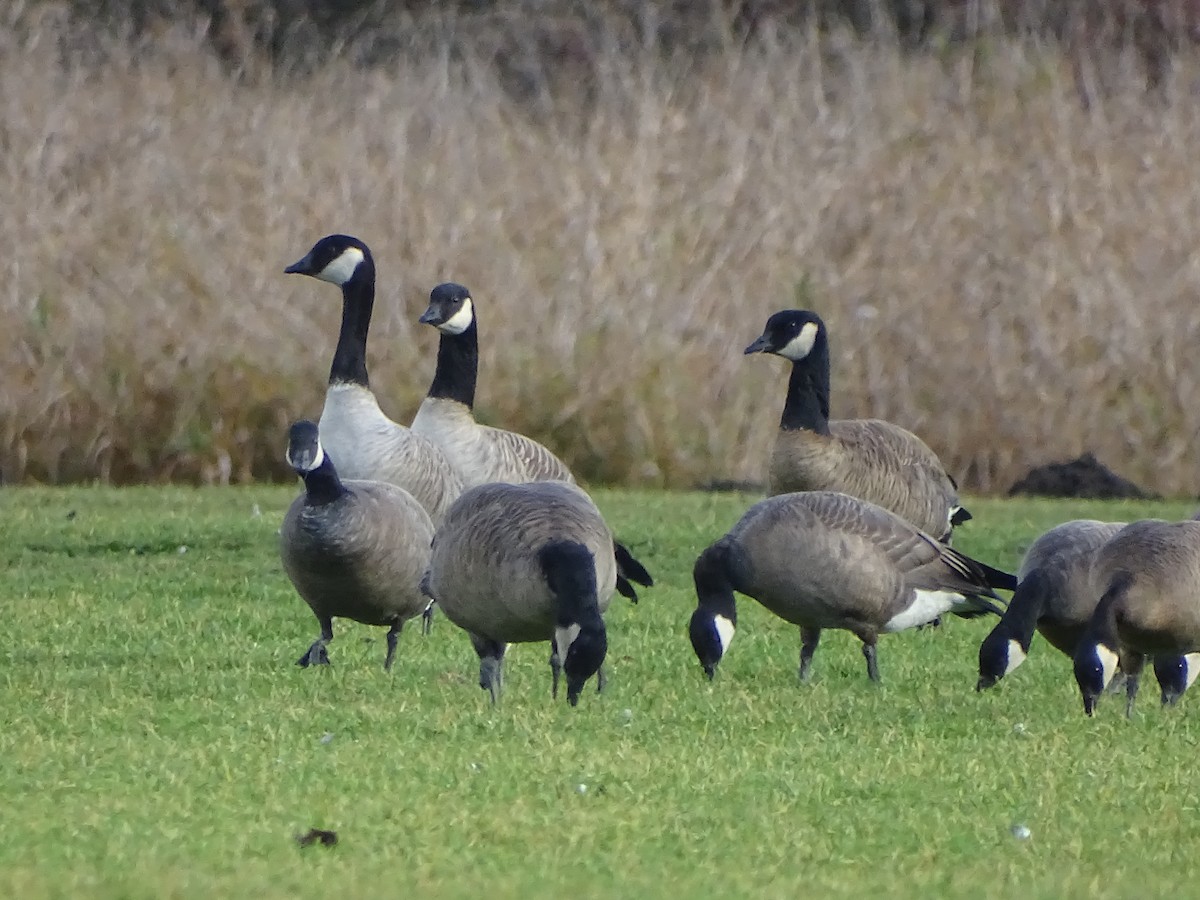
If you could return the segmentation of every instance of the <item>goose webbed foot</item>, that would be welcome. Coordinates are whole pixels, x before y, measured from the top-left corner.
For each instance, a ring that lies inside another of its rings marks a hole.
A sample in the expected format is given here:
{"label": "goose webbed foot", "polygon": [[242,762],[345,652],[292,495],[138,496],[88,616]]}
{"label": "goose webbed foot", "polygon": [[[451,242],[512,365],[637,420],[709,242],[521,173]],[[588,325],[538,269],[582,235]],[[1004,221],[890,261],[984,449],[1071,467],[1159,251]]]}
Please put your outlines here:
{"label": "goose webbed foot", "polygon": [[333,639],[332,624],[331,618],[319,617],[321,632],[320,638],[312,644],[302,657],[296,662],[299,667],[307,667],[317,665],[330,665],[327,649],[327,644]]}

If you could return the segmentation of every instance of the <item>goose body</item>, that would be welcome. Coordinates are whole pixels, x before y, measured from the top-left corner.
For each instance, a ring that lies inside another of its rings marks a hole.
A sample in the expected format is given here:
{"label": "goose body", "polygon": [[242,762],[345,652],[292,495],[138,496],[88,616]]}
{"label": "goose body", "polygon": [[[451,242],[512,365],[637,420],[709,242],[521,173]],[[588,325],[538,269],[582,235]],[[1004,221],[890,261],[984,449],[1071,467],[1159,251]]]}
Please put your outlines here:
{"label": "goose body", "polygon": [[[563,482],[533,482],[520,485],[492,483],[469,489],[455,502],[435,534],[425,587],[447,617],[468,633],[480,659],[480,684],[496,700],[500,690],[502,661],[508,643],[551,641],[551,663],[555,688],[565,652],[581,632],[594,645],[605,632],[601,616],[609,604],[617,576],[611,533],[591,499],[579,487]],[[543,554],[546,547],[566,543],[573,547],[551,552],[549,561]],[[578,669],[575,674],[576,687],[583,685]],[[599,670],[600,661],[582,679]],[[573,676],[568,669],[568,688]]]}
{"label": "goose body", "polygon": [[1146,656],[1185,657],[1157,673],[1161,679],[1172,674],[1165,669],[1174,668],[1177,681],[1173,686],[1163,685],[1164,701],[1178,696],[1196,676],[1190,655],[1200,652],[1200,521],[1169,522],[1160,520],[1141,520],[1125,527],[1097,551],[1092,566],[1093,589],[1100,599],[1074,652],[1074,669],[1087,715],[1093,715],[1096,701],[1121,665],[1128,678],[1126,713],[1131,714],[1137,690],[1137,682]]}
{"label": "goose body", "polygon": [[[957,487],[934,452],[917,435],[884,420],[829,420],[830,362],[826,325],[814,312],[789,310],[771,315],[761,336],[745,349],[746,354],[765,352],[788,358],[792,366],[784,409],[769,465],[769,494],[805,491],[839,491],[886,508],[925,532],[946,541],[954,527],[972,517],[959,503]],[[993,585],[1011,589],[1015,583]]]}
{"label": "goose body", "polygon": [[1001,612],[982,565],[922,532],[886,509],[843,493],[821,491],[778,495],[756,503],[726,535],[705,550],[696,562],[693,574],[699,603],[688,627],[693,647],[709,678],[727,650],[736,626],[735,591],[750,596],[784,620],[800,626],[802,640],[800,678],[805,681],[823,628],[851,630],[862,642],[870,679],[878,680],[875,647],[878,635],[926,624],[947,611],[965,617]]}
{"label": "goose body", "polygon": [[406,489],[437,524],[463,488],[462,479],[436,443],[387,417],[369,385],[366,363],[366,344],[375,295],[375,267],[372,255],[363,241],[344,235],[330,235],[318,241],[305,257],[287,268],[284,272],[304,274],[340,286],[343,296],[342,322],[319,424],[323,448],[336,461],[341,476],[348,479],[384,481]]}
{"label": "goose body", "polygon": [[329,663],[326,646],[333,636],[332,618],[348,618],[368,625],[389,626],[385,669],[392,667],[398,635],[406,621],[422,613],[429,602],[419,586],[428,563],[433,526],[427,513],[408,492],[391,484],[376,481],[342,480],[319,442],[317,426],[310,422],[298,422],[290,431],[288,459],[305,483],[305,491],[289,506],[280,531],[280,555],[286,574],[319,621],[321,636],[299,660],[300,666]]}
{"label": "goose body", "polygon": [[[478,333],[475,303],[466,287],[447,282],[432,289],[429,305],[419,321],[437,328],[440,333],[436,372],[430,387],[412,423],[412,430],[438,446],[460,475],[466,488],[497,482],[516,484],[545,481],[576,482],[569,468],[546,447],[522,434],[477,423],[473,413],[478,372]],[[650,575],[623,545],[614,542],[613,550],[617,563],[617,591],[634,601],[637,597],[633,583],[649,586],[654,582]]]}

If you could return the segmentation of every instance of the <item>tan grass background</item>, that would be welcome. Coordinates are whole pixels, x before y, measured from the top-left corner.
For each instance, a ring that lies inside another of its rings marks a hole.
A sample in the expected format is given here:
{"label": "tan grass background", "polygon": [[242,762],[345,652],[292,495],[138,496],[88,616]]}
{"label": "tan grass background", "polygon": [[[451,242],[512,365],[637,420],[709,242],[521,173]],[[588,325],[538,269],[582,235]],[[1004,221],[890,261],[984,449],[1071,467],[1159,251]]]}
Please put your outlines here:
{"label": "tan grass background", "polygon": [[430,287],[449,278],[469,285],[478,299],[482,345],[479,416],[544,440],[587,481],[687,487],[711,479],[761,479],[786,385],[782,360],[741,356],[770,312],[801,303],[826,316],[834,345],[834,416],[882,416],[921,433],[970,491],[1002,491],[1031,465],[1090,451],[1146,488],[1175,496],[1200,492],[1197,461],[1200,195],[1200,100],[1195,62],[1182,58],[1161,97],[1147,97],[1129,61],[1107,60],[1103,100],[1082,110],[1066,59],[1053,47],[998,38],[941,54],[905,54],[893,43],[829,35],[797,47],[724,51],[685,67],[614,49],[599,60],[597,91],[551,110],[512,98],[479,58],[439,54],[366,72],[336,60],[306,79],[231,80],[192,32],[167,29],[136,52],[116,45],[89,63],[58,63],[53,24],[0,38],[0,350],[3,354],[0,466],[4,481],[153,480],[236,481],[283,476],[282,431],[290,418],[318,415],[339,318],[336,289],[281,272],[322,234],[343,230],[367,240],[378,258],[379,290],[369,352],[372,383],[386,411],[408,422],[431,378],[437,334],[416,322]]}

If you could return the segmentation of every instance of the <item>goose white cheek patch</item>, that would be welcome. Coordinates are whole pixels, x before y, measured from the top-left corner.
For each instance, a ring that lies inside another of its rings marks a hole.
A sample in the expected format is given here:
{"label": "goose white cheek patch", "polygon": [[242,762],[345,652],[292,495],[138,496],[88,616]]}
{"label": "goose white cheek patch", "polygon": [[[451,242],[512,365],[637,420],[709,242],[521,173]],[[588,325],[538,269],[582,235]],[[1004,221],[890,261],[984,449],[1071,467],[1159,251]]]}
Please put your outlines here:
{"label": "goose white cheek patch", "polygon": [[1110,648],[1102,644],[1097,644],[1095,650],[1098,659],[1101,665],[1103,676],[1103,686],[1107,688],[1114,676],[1119,662],[1119,655]]}
{"label": "goose white cheek patch", "polygon": [[1008,644],[1008,650],[1004,675],[1009,675],[1025,661],[1027,655],[1018,640],[1011,639]]}
{"label": "goose white cheek patch", "polygon": [[735,631],[735,627],[732,621],[727,617],[720,615],[716,615],[713,619],[713,623],[717,633],[721,648],[722,656],[726,653],[730,644]]}
{"label": "goose white cheek patch", "polygon": [[1200,673],[1200,653],[1190,653],[1184,655],[1185,677],[1185,687],[1190,688],[1193,684]]}
{"label": "goose white cheek patch", "polygon": [[[324,461],[325,455],[321,445],[318,441],[311,461],[306,467],[302,467],[304,471],[314,471],[320,467]],[[289,464],[294,468],[300,468],[296,465],[296,461],[289,452],[287,455]]]}
{"label": "goose white cheek patch", "polygon": [[801,328],[800,333],[778,351],[778,355],[794,361],[805,358],[812,350],[818,331],[818,326],[812,322],[808,322]]}
{"label": "goose white cheek patch", "polygon": [[556,627],[554,640],[556,649],[560,662],[565,662],[569,649],[579,634],[581,629],[579,624],[573,624],[566,627]]}
{"label": "goose white cheek patch", "polygon": [[470,325],[473,320],[473,306],[471,298],[466,298],[457,312],[438,327],[441,332],[452,335],[462,334]]}
{"label": "goose white cheek patch", "polygon": [[362,250],[356,247],[349,247],[332,261],[316,276],[320,279],[339,285],[345,284],[353,275],[358,266],[365,259]]}

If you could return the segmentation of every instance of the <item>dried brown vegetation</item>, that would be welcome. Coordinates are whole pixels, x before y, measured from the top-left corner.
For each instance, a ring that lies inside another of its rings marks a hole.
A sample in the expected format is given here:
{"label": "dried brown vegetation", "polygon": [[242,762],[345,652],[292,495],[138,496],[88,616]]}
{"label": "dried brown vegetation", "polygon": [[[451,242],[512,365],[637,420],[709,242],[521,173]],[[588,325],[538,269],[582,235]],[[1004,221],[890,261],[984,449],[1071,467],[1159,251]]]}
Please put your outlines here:
{"label": "dried brown vegetation", "polygon": [[1090,452],[1150,490],[1171,495],[1200,491],[1191,445],[1200,426],[1197,293],[1200,195],[1193,186],[1200,135],[1196,63],[1182,56],[1158,97],[1147,98],[1132,55],[1094,60],[1100,100],[1082,109],[1072,62],[1052,44],[994,38],[936,53],[909,54],[889,40],[861,41],[835,31],[794,44],[718,51],[685,65],[611,47],[587,62],[595,79],[584,91],[516,98],[484,55],[435,53],[366,72],[336,58],[305,78],[233,79],[196,32],[168,27],[134,49],[117,42],[86,58],[58,60],[59,24],[46,24],[0,33],[0,156],[3,394],[0,410],[0,472],[5,480],[242,480],[279,475],[285,422],[318,413],[341,308],[334,288],[281,274],[321,234],[342,230],[363,237],[376,253],[381,284],[369,351],[372,382],[387,412],[407,422],[431,378],[437,335],[415,322],[431,285],[452,278],[474,289],[481,317],[480,417],[542,438],[589,481],[682,486],[713,478],[760,478],[785,389],[783,362],[740,355],[772,310],[806,304],[828,319],[834,347],[834,415],[885,417],[921,433],[971,491],[1002,491],[1030,465]]}

